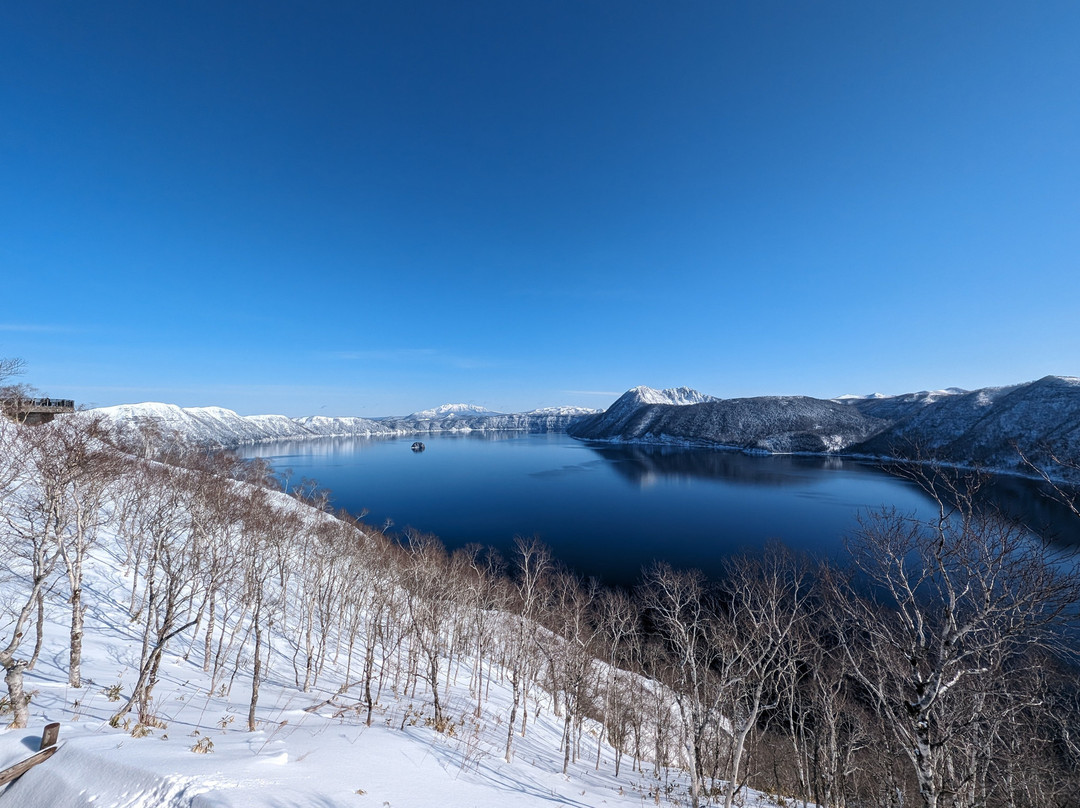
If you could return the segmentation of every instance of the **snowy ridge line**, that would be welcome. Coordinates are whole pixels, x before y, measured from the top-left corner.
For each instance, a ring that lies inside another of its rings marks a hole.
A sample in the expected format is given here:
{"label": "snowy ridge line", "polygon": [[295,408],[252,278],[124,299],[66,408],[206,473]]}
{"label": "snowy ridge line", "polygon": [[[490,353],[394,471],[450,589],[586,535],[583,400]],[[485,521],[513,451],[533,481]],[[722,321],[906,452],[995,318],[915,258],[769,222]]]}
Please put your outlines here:
{"label": "snowy ridge line", "polygon": [[652,443],[732,449],[755,454],[834,455],[887,462],[926,461],[957,468],[979,469],[1032,478],[1045,477],[1080,484],[1080,378],[1049,376],[1030,383],[970,391],[954,388],[893,396],[845,397],[827,400],[795,396],[772,396],[732,399],[655,394],[647,388],[634,388],[622,396],[604,413],[582,417],[566,429],[574,438],[616,443]]}
{"label": "snowy ridge line", "polygon": [[442,432],[463,433],[474,431],[564,432],[573,421],[596,410],[568,407],[548,408],[526,413],[502,414],[475,411],[471,405],[448,405],[409,416],[380,418],[309,416],[295,418],[279,415],[242,416],[231,410],[217,407],[185,408],[169,404],[149,402],[93,409],[87,413],[106,417],[121,431],[135,433],[148,430],[163,438],[174,434],[191,443],[224,448],[281,440],[300,440],[325,437],[385,437],[433,434]]}

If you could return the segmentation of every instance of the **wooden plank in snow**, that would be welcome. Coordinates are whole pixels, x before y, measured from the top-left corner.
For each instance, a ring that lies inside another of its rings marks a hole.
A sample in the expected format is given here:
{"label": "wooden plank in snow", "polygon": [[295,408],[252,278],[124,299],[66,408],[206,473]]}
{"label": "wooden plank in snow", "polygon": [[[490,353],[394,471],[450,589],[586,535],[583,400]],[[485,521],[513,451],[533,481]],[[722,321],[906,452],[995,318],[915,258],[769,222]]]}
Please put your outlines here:
{"label": "wooden plank in snow", "polygon": [[18,763],[6,769],[0,771],[0,785],[4,785],[19,777],[27,771],[37,765],[45,761],[58,751],[58,746],[52,746],[38,752]]}
{"label": "wooden plank in snow", "polygon": [[56,745],[60,727],[59,723],[55,722],[46,725],[43,731],[41,740],[40,751],[16,764],[0,771],[0,786],[8,783],[19,777],[31,768],[50,758],[59,749]]}
{"label": "wooden plank in snow", "polygon": [[43,732],[41,742],[39,749],[43,750],[49,747],[56,745],[58,737],[60,726],[59,722],[54,722],[45,726]]}

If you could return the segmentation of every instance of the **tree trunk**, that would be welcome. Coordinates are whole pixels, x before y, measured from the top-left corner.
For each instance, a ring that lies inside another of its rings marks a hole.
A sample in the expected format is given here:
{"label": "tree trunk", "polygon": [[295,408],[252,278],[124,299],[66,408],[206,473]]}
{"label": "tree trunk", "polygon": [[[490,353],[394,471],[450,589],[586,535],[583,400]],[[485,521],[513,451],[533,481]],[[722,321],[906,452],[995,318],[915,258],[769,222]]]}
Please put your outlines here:
{"label": "tree trunk", "polygon": [[441,704],[438,691],[438,667],[437,658],[433,656],[429,658],[429,670],[431,681],[431,687],[433,696],[435,719],[435,727],[437,731],[442,732],[445,727]]}
{"label": "tree trunk", "polygon": [[505,753],[505,759],[507,763],[512,763],[512,744],[515,728],[516,714],[521,696],[520,691],[519,672],[514,670],[511,676],[513,695],[511,710],[508,723]]}
{"label": "tree trunk", "polygon": [[26,670],[33,670],[42,650],[45,618],[45,613],[44,594],[39,591],[36,597],[37,611],[36,616],[35,629],[36,635],[34,649]]}
{"label": "tree trunk", "polygon": [[701,777],[700,770],[697,764],[696,745],[690,742],[688,738],[685,747],[688,757],[691,779],[690,789],[691,803],[692,808],[699,808],[700,802],[701,783],[700,781]]}
{"label": "tree trunk", "polygon": [[728,785],[725,796],[724,808],[732,808],[733,801],[735,793],[738,788],[738,778],[741,761],[745,748],[746,739],[751,727],[749,724],[740,729],[737,735],[732,756],[732,766]]}
{"label": "tree trunk", "polygon": [[369,646],[366,650],[364,668],[364,693],[367,710],[366,722],[366,726],[370,727],[372,723],[372,717],[374,701],[371,688],[373,676],[374,654],[374,646]]}
{"label": "tree trunk", "polygon": [[569,708],[566,711],[564,722],[564,754],[563,767],[562,771],[565,776],[567,774],[571,753],[571,745],[573,741],[572,736],[572,714]]}
{"label": "tree trunk", "polygon": [[928,729],[924,726],[925,720],[920,717],[915,730],[916,741],[914,753],[919,792],[923,802],[924,808],[937,808],[939,796],[936,782],[930,741]]}
{"label": "tree trunk", "polygon": [[209,672],[211,667],[212,645],[213,632],[215,623],[216,601],[216,595],[212,590],[209,597],[207,625],[204,642],[204,649],[203,672]]}
{"label": "tree trunk", "polygon": [[251,694],[248,715],[248,731],[253,733],[256,729],[255,716],[260,687],[262,630],[256,613],[254,621],[255,644]]}
{"label": "tree trunk", "polygon": [[69,687],[76,688],[81,688],[81,658],[83,635],[84,612],[81,602],[81,588],[75,588],[70,599],[71,607],[71,618],[69,664]]}
{"label": "tree trunk", "polygon": [[13,719],[9,726],[11,728],[24,728],[28,727],[30,697],[24,692],[23,673],[28,663],[22,660],[11,660],[4,665],[6,670],[5,679],[10,703],[13,714]]}

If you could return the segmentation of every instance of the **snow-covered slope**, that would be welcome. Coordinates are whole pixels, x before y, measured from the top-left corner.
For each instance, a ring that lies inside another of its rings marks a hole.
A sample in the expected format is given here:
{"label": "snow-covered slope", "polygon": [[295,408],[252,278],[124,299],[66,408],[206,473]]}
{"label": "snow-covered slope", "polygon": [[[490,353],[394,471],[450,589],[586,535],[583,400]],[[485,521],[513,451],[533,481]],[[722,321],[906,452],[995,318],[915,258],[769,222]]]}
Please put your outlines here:
{"label": "snow-covered slope", "polygon": [[[1028,473],[1017,449],[1042,466],[1053,465],[1055,475],[1068,478],[1071,472],[1053,463],[1051,456],[1073,463],[1080,461],[1080,378],[1049,376],[1034,382],[1008,387],[966,391],[955,388],[893,396],[846,396],[831,400],[786,396],[717,400],[685,389],[659,392],[640,387],[628,391],[601,414],[584,417],[568,428],[569,435],[584,439],[630,442],[696,442],[772,452],[837,452],[882,457],[924,459]],[[701,403],[689,403],[701,396]]]}
{"label": "snow-covered slope", "polygon": [[546,417],[555,416],[577,416],[593,414],[601,411],[597,409],[574,406],[554,406],[552,407],[539,408],[524,413],[525,415]]}
{"label": "snow-covered slope", "polygon": [[300,439],[324,437],[358,437],[424,434],[441,432],[488,431],[562,432],[575,420],[585,414],[597,411],[574,407],[552,408],[517,414],[495,414],[470,405],[447,405],[407,416],[382,418],[308,416],[299,418],[274,415],[241,416],[230,410],[216,407],[182,408],[175,405],[149,402],[94,409],[88,412],[105,416],[114,422],[118,429],[132,432],[148,427],[165,435],[178,434],[187,441],[201,445],[227,447],[284,439]]}
{"label": "snow-covered slope", "polygon": [[1052,464],[1051,453],[1063,460],[1074,462],[1080,460],[1080,378],[1048,376],[1030,383],[958,393],[921,400],[897,396],[898,401],[860,402],[852,405],[867,414],[889,418],[888,427],[866,440],[849,448],[851,452],[878,456],[909,457],[928,456],[942,461],[1023,472],[1030,469],[1022,461],[1019,452],[1040,465]]}
{"label": "snow-covered slope", "polygon": [[815,452],[838,451],[854,441],[866,438],[885,425],[843,404],[804,397],[784,396],[721,400],[681,388],[656,395],[648,388],[634,388],[622,396],[604,413],[583,418],[568,429],[569,434],[577,438],[623,441],[694,442],[772,452]]}
{"label": "snow-covered slope", "polygon": [[857,408],[865,414],[893,421],[922,410],[926,407],[948,398],[967,394],[969,391],[958,388],[950,388],[943,390],[923,391],[892,396],[886,396],[878,394],[862,397],[848,396],[835,400]]}
{"label": "snow-covered slope", "polygon": [[[0,730],[0,770],[23,760],[36,750],[43,725],[54,720],[61,724],[59,747],[53,757],[0,789],[0,808],[364,808],[368,806],[471,808],[531,807],[634,808],[647,804],[686,806],[687,776],[681,771],[626,758],[621,770],[599,724],[585,717],[579,734],[580,755],[565,765],[560,744],[565,725],[552,696],[537,684],[528,690],[528,734],[513,733],[513,760],[506,761],[507,722],[513,695],[508,675],[492,660],[481,666],[463,650],[442,662],[439,684],[448,724],[441,732],[432,726],[432,697],[422,675],[408,676],[407,643],[394,621],[407,621],[402,611],[375,621],[394,644],[374,647],[378,687],[370,725],[366,722],[359,683],[364,651],[344,635],[346,622],[318,625],[326,633],[315,682],[301,686],[304,633],[298,588],[307,585],[302,565],[285,564],[294,603],[270,580],[274,614],[261,641],[264,665],[253,731],[247,727],[255,646],[241,627],[251,612],[231,599],[248,590],[223,581],[217,608],[173,631],[155,676],[151,722],[138,724],[135,714],[109,721],[136,683],[144,647],[140,626],[157,611],[144,605],[132,613],[148,567],[131,553],[130,542],[147,539],[141,530],[124,534],[119,517],[126,484],[104,503],[96,542],[89,552],[81,588],[84,617],[81,688],[68,687],[68,606],[58,583],[44,598],[41,658],[24,676],[31,695],[28,728]],[[300,518],[315,534],[335,524],[333,517],[269,491],[261,504]],[[10,618],[9,606],[25,596],[17,569],[0,576],[0,618]],[[155,541],[190,549],[190,525],[182,508],[169,517],[168,535]],[[227,532],[199,535],[200,553],[231,547]],[[777,805],[766,796],[746,788],[739,797],[748,808]],[[340,588],[328,613],[346,613]],[[314,566],[342,556],[302,556]],[[210,567],[200,566],[190,585],[201,585]],[[0,479],[11,479],[3,470],[12,457],[0,452]],[[246,484],[222,481],[227,490],[252,491]],[[374,578],[359,586],[349,577],[348,590],[367,591]],[[211,636],[217,636],[219,654],[207,654]],[[215,679],[212,670],[226,656],[226,669]],[[19,508],[4,508],[3,515],[18,521]],[[198,608],[196,597],[186,606],[185,620]],[[531,634],[556,637],[533,624]],[[0,419],[0,433],[17,428]]]}
{"label": "snow-covered slope", "polygon": [[90,414],[104,415],[123,427],[152,426],[167,434],[175,432],[196,443],[205,444],[232,445],[277,439],[296,438],[312,432],[296,420],[280,415],[239,416],[235,411],[217,407],[185,408],[170,404],[147,402],[147,403],[123,405],[90,410]]}

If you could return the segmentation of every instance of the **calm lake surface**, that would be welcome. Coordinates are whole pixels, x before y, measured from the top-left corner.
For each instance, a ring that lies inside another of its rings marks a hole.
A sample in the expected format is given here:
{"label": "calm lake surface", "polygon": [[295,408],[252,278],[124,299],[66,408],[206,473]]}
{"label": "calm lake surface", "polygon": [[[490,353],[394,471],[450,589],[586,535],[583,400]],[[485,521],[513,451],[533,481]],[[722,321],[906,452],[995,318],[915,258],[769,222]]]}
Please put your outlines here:
{"label": "calm lake surface", "polygon": [[[409,527],[439,536],[451,550],[473,541],[511,555],[515,536],[538,537],[552,548],[554,555],[580,572],[614,584],[633,584],[644,564],[659,558],[680,567],[696,567],[715,577],[725,555],[779,538],[791,547],[826,555],[840,554],[845,536],[858,527],[857,515],[884,506],[929,517],[935,512],[930,500],[916,485],[888,474],[872,464],[834,458],[747,455],[711,449],[583,443],[561,434],[470,433],[377,439],[336,438],[264,444],[239,450],[240,456],[265,458],[294,486],[307,477],[331,492],[333,505],[360,516],[376,527],[389,523],[391,534]],[[1025,480],[1004,477],[995,484],[994,501],[1065,541],[1076,541],[1079,528]],[[424,441],[427,450],[416,454],[409,448],[415,439]]]}

